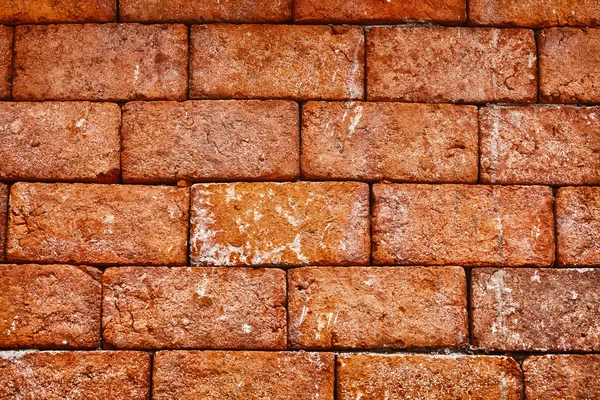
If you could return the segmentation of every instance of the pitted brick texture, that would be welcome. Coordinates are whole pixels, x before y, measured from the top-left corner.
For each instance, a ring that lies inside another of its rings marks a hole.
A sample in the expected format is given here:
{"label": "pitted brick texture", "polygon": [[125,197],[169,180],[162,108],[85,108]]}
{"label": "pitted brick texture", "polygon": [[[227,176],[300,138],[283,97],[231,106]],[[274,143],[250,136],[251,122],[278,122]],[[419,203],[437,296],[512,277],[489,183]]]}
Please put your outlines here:
{"label": "pitted brick texture", "polygon": [[16,0],[0,0],[0,24],[36,24],[65,23],[116,22],[116,0]]}
{"label": "pitted brick texture", "polygon": [[5,257],[6,233],[6,225],[8,210],[8,199],[9,189],[7,185],[0,183],[0,261],[4,261]]}
{"label": "pitted brick texture", "polygon": [[0,26],[0,100],[9,100],[11,96],[11,91],[13,55],[13,40],[14,32],[12,27]]}

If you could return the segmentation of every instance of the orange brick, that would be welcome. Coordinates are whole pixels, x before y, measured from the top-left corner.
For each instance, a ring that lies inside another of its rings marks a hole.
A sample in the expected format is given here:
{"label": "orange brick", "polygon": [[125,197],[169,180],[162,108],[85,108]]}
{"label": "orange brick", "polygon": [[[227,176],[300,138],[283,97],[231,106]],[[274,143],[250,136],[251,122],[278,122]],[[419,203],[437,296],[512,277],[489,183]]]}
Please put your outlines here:
{"label": "orange brick", "polygon": [[6,233],[6,226],[8,206],[8,186],[0,183],[0,262],[4,261],[5,257]]}
{"label": "orange brick", "polygon": [[9,100],[11,97],[11,81],[12,77],[13,49],[13,28],[2,26],[0,26],[0,100]]}
{"label": "orange brick", "polygon": [[116,0],[16,0],[0,0],[0,24],[8,24],[12,25],[23,24],[69,23],[76,22],[84,23],[97,22],[116,22]]}

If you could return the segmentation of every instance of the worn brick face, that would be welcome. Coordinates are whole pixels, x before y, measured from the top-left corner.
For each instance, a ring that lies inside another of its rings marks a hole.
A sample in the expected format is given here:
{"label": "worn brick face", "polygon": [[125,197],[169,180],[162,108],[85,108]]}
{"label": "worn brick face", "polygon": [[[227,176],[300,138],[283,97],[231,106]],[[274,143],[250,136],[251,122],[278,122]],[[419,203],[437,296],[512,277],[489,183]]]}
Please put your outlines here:
{"label": "worn brick face", "polygon": [[299,123],[298,104],[287,101],[191,101],[186,103],[166,102],[151,102],[129,103],[124,107],[123,124],[123,151],[122,155],[123,179],[127,182],[153,183],[158,182],[228,180],[290,180],[299,176]]}
{"label": "worn brick face", "polygon": [[8,24],[12,25],[21,24],[35,24],[81,22],[79,23],[100,22],[116,22],[116,0],[16,0],[0,0],[0,24]]}
{"label": "worn brick face", "polygon": [[91,100],[116,101],[145,100],[185,100],[187,87],[187,28],[183,25],[87,24],[75,25],[22,26],[16,28],[15,47],[15,74],[13,86],[13,96],[15,100]]}
{"label": "worn brick face", "polygon": [[537,82],[536,71],[536,48],[533,32],[521,29],[464,28],[412,27],[404,28],[381,27],[371,29],[367,34],[367,100],[395,100],[409,102],[445,102],[468,103],[502,102],[531,103],[536,101]]}
{"label": "worn brick face", "polygon": [[499,266],[550,266],[554,260],[554,225],[552,188],[537,186],[530,187],[516,186],[377,184],[373,186],[374,205],[373,210],[373,259],[376,264],[427,265]]}
{"label": "worn brick face", "polygon": [[8,194],[9,190],[7,185],[0,183],[0,262],[5,260],[6,233],[7,221],[8,203]]}
{"label": "worn brick face", "polygon": [[13,37],[14,35],[13,28],[2,26],[0,26],[0,100],[9,100],[11,96],[12,65],[13,59]]}
{"label": "worn brick face", "polygon": [[17,183],[11,187],[11,196],[8,234],[7,257],[8,261],[50,262],[84,264],[126,264],[185,265],[186,261],[189,191],[183,188],[104,185]]}
{"label": "worn brick face", "polygon": [[334,355],[330,353],[253,352],[191,351],[162,351],[157,353],[154,359],[153,400],[163,400],[186,397],[210,400],[231,399],[235,398],[253,400],[263,399],[282,400],[292,399],[305,400],[319,399],[334,400]]}
{"label": "worn brick face", "polygon": [[290,345],[294,348],[314,349],[451,347],[465,345],[468,340],[468,326],[466,308],[466,285],[464,269],[457,267],[422,268],[418,267],[394,268],[365,267],[316,267],[289,270],[288,299],[290,330]]}
{"label": "worn brick face", "polygon": [[518,351],[598,351],[600,347],[600,311],[596,306],[600,301],[600,269],[474,269],[472,279],[472,298],[473,342],[476,347],[491,350]]}
{"label": "worn brick face", "polygon": [[249,183],[197,184],[192,189],[191,241],[191,264],[220,266],[231,265],[354,265],[368,264],[369,258],[369,189],[367,184],[346,182],[299,182],[295,183]]}
{"label": "worn brick face", "polygon": [[190,98],[280,98],[302,100],[319,99],[338,100],[363,98],[364,63],[363,31],[360,27],[338,26],[247,25],[212,24],[191,27],[190,88]]}

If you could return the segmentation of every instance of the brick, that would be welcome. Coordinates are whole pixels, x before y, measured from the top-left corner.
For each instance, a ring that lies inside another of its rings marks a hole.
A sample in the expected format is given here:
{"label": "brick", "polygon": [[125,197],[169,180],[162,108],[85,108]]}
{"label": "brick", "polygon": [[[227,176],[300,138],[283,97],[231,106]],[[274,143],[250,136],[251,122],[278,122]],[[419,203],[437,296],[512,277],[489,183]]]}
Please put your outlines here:
{"label": "brick", "polygon": [[257,352],[195,351],[161,351],[155,355],[153,367],[153,388],[152,399],[163,400],[177,398],[200,398],[208,400],[226,399],[260,399],[283,400],[291,399],[304,400],[318,399],[334,400],[334,355],[330,353]]}
{"label": "brick", "polygon": [[297,182],[293,183],[244,183],[198,184],[192,187],[191,228],[190,234],[191,260],[193,265],[234,266],[239,265],[360,265],[369,263],[369,189],[367,184],[347,182]]}
{"label": "brick", "polygon": [[523,361],[526,395],[528,399],[545,399],[549,400],[570,399],[595,399],[600,398],[600,380],[598,380],[598,371],[600,371],[600,355],[590,354],[588,355],[555,355],[533,356],[528,357]]}
{"label": "brick", "polygon": [[600,29],[552,28],[538,32],[540,88],[540,101],[544,103],[600,103],[600,89],[596,84],[600,76],[598,65],[600,61]]}
{"label": "brick", "polygon": [[217,268],[120,267],[107,269],[103,278],[103,335],[107,345],[118,348],[153,349],[169,348],[238,349],[286,349],[286,293],[285,272],[277,269]]}
{"label": "brick", "polygon": [[396,2],[391,1],[383,2],[376,0],[357,0],[353,1],[335,0],[325,2],[314,0],[295,0],[294,5],[294,17],[295,21],[318,23],[347,23],[352,24],[363,23],[390,23],[412,21],[424,21],[443,24],[460,25],[466,20],[466,7],[465,0],[444,0],[433,3],[429,2]]}
{"label": "brick", "polygon": [[13,61],[13,28],[2,26],[0,26],[0,100],[9,100],[11,96],[12,65]]}
{"label": "brick", "polygon": [[373,188],[373,261],[377,264],[423,265],[501,266],[510,267],[535,265],[548,266],[554,262],[554,226],[552,189],[548,187],[460,185],[375,184]]}
{"label": "brick", "polygon": [[557,253],[557,263],[561,266],[587,266],[594,267],[600,264],[600,187],[570,187],[558,189],[556,197],[556,209]]}
{"label": "brick", "polygon": [[7,218],[8,204],[8,196],[9,190],[7,185],[0,183],[0,262],[4,261],[5,257],[6,233]]}
{"label": "brick", "polygon": [[600,347],[600,309],[589,306],[600,303],[600,270],[588,269],[475,269],[472,276],[472,309],[473,343],[476,347],[488,350],[523,351],[598,351]]}
{"label": "brick", "polygon": [[78,184],[16,183],[11,188],[11,195],[8,228],[7,257],[8,261],[103,265],[124,264],[153,265],[186,265],[189,192],[185,188]]}
{"label": "brick", "polygon": [[600,6],[596,0],[554,0],[550,1],[540,0],[528,0],[516,2],[511,0],[469,0],[469,24],[474,25],[488,25],[507,27],[521,27],[540,28],[552,26],[591,26],[598,25],[600,18]]}
{"label": "brick", "polygon": [[187,87],[187,27],[183,25],[100,24],[72,25],[22,26],[16,27],[15,42],[15,73],[13,85],[13,99],[18,100],[90,100],[113,101],[148,100],[185,100]]}
{"label": "brick", "polygon": [[288,274],[288,300],[290,327],[289,338],[291,347],[304,349],[391,348],[425,348],[456,347],[468,344],[468,325],[466,307],[466,283],[464,269],[457,267],[424,268],[420,267],[392,268],[363,267],[316,267],[290,270]]}
{"label": "brick", "polygon": [[11,25],[26,24],[71,23],[77,22],[81,23],[100,22],[116,22],[116,4],[115,0],[6,0],[0,0],[0,24],[7,24]]}
{"label": "brick", "polygon": [[412,182],[441,182],[476,183],[478,175],[478,138],[477,111],[475,107],[469,106],[362,102],[353,103],[331,102],[309,102],[302,106],[302,176],[309,179],[350,179],[374,181],[385,180]]}
{"label": "brick", "polygon": [[575,185],[600,183],[600,108],[596,107],[583,108],[569,107],[501,107],[493,106],[480,109],[481,167],[481,183],[520,184]]}
{"label": "brick", "polygon": [[254,23],[267,22],[285,22],[291,18],[291,0],[264,0],[258,1],[236,0],[230,0],[214,2],[208,2],[201,0],[184,1],[178,0],[119,0],[119,7],[120,11],[119,16],[121,22],[156,22],[160,23],[169,22],[176,22],[190,24],[209,22],[233,22],[237,23],[244,22]]}
{"label": "brick", "polygon": [[3,161],[0,165],[0,179],[12,181],[25,180],[50,181],[68,181],[117,183],[120,173],[120,134],[121,114],[118,105],[102,103],[56,102],[30,103],[5,102],[0,104],[0,157]]}
{"label": "brick", "polygon": [[149,398],[150,378],[150,354],[142,352],[111,352],[107,351],[79,352],[56,352],[20,351],[0,352],[0,399],[37,399],[54,400],[65,399],[80,400],[93,398],[100,400],[145,400]]}
{"label": "brick", "polygon": [[337,357],[337,398],[341,400],[416,399],[492,399],[515,400],[521,399],[521,375],[519,366],[512,358],[496,356],[481,356],[455,355],[445,356],[419,355],[348,354]]}
{"label": "brick", "polygon": [[155,183],[159,182],[229,180],[292,180],[299,176],[299,121],[298,104],[286,101],[191,101],[182,103],[172,102],[158,102],[128,103],[124,108],[122,135],[123,139],[123,178],[125,182]]}
{"label": "brick", "polygon": [[364,37],[361,27],[339,26],[248,25],[212,24],[191,27],[190,98],[265,98],[307,100],[314,99],[335,100],[358,99],[363,97],[364,69]]}
{"label": "brick", "polygon": [[518,29],[411,27],[407,28],[381,27],[371,29],[367,34],[367,100],[396,100],[408,102],[436,102],[476,103],[497,102],[535,103],[537,95],[536,46],[533,31]]}

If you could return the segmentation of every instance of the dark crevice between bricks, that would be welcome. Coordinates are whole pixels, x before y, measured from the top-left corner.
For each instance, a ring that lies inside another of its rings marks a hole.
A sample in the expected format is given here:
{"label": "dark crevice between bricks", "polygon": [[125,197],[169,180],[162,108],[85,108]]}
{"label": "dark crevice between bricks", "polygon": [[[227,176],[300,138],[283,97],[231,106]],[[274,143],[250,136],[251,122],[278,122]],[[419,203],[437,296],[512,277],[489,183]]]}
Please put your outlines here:
{"label": "dark crevice between bricks", "polygon": [[150,351],[150,362],[149,369],[150,367],[149,376],[149,386],[148,390],[149,396],[149,400],[153,400],[153,392],[154,372],[154,360],[156,353],[156,351]]}
{"label": "dark crevice between bricks", "polygon": [[337,390],[338,382],[338,369],[337,367],[339,354],[334,354],[334,362],[333,366],[334,370],[333,393],[333,399],[336,400],[338,399],[338,394]]}
{"label": "dark crevice between bricks", "polygon": [[462,26],[467,27],[469,26],[469,10],[470,0],[465,0],[465,21],[462,25]]}
{"label": "dark crevice between bricks", "polygon": [[118,23],[122,22],[120,20],[120,6],[119,4],[120,0],[115,0],[115,12],[116,22]]}

